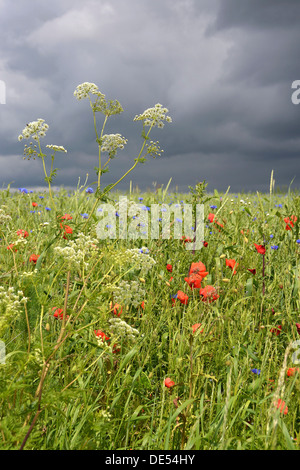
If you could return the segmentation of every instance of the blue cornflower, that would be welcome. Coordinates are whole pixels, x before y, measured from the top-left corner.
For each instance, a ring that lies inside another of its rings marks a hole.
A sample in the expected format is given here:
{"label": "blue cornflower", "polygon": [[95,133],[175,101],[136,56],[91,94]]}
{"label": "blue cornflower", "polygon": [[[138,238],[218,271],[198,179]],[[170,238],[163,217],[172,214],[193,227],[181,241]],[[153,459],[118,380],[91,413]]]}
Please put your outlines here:
{"label": "blue cornflower", "polygon": [[178,218],[176,218],[176,221],[180,223],[182,223],[182,219]]}
{"label": "blue cornflower", "polygon": [[51,208],[47,207],[45,207],[45,210],[50,211],[51,211]]}
{"label": "blue cornflower", "polygon": [[280,247],[277,245],[273,245],[275,246],[271,246],[271,249],[276,250]]}
{"label": "blue cornflower", "polygon": [[217,209],[217,206],[215,205],[211,205],[210,208],[213,209]]}
{"label": "blue cornflower", "polygon": [[275,236],[272,234],[271,233],[270,238],[273,238]]}
{"label": "blue cornflower", "polygon": [[295,242],[298,244],[300,244],[300,239],[299,239]]}
{"label": "blue cornflower", "polygon": [[143,197],[139,197],[138,200],[142,201],[143,199]]}
{"label": "blue cornflower", "polygon": [[87,193],[91,194],[94,193],[94,189],[90,187],[89,186],[86,190],[86,194]]}
{"label": "blue cornflower", "polygon": [[89,218],[88,217],[88,214],[86,213],[82,213],[84,214],[79,214],[85,219]]}
{"label": "blue cornflower", "polygon": [[26,194],[28,193],[28,190],[25,188],[18,188],[19,191]]}
{"label": "blue cornflower", "polygon": [[259,375],[261,372],[261,370],[259,369],[251,369],[251,373],[252,372],[255,374]]}

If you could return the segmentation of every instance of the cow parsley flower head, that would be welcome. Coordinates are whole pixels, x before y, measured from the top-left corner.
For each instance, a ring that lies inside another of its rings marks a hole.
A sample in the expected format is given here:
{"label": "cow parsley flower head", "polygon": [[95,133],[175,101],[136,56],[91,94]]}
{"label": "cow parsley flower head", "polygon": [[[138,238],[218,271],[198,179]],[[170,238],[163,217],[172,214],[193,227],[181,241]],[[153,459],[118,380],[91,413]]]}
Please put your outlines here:
{"label": "cow parsley flower head", "polygon": [[124,321],[119,318],[120,317],[116,317],[109,320],[110,326],[111,324],[110,328],[115,335],[121,337],[124,342],[124,340],[135,341],[137,336],[139,335],[139,331],[136,329],[132,327]]}
{"label": "cow parsley flower head", "polygon": [[2,286],[0,286],[0,333],[5,329],[10,327],[12,322],[21,312],[22,304],[27,303],[28,298],[24,297],[22,290],[15,292],[15,289],[12,287],[5,288]]}
{"label": "cow parsley flower head", "polygon": [[39,140],[40,137],[45,137],[46,133],[46,132],[49,128],[48,124],[45,123],[45,120],[39,118],[37,121],[33,121],[27,124],[25,128],[23,129],[22,134],[19,135],[18,139],[20,142],[23,138],[28,139],[32,136],[33,140]]}
{"label": "cow parsley flower head", "polygon": [[10,215],[5,213],[4,209],[7,207],[2,205],[0,209],[0,225],[5,224],[13,219],[11,217]]}
{"label": "cow parsley flower head", "polygon": [[114,300],[117,303],[121,305],[131,305],[136,308],[140,306],[145,297],[146,293],[142,286],[140,282],[134,280],[130,281],[123,280],[119,282],[118,286],[114,285],[107,285],[107,290],[113,294]]}
{"label": "cow parsley flower head", "polygon": [[115,156],[118,148],[120,149],[124,149],[124,145],[128,144],[127,143],[127,139],[123,137],[119,134],[104,134],[102,138],[101,152],[108,152],[111,157]]}
{"label": "cow parsley flower head", "polygon": [[159,129],[164,127],[164,121],[168,122],[172,122],[172,120],[170,116],[165,116],[169,109],[162,107],[162,105],[158,103],[154,107],[146,109],[141,115],[136,115],[134,119],[134,121],[138,121],[140,120],[144,121],[144,125],[146,126],[150,126],[155,127],[156,125]]}
{"label": "cow parsley flower head", "polygon": [[82,265],[86,270],[88,267],[88,259],[95,254],[97,247],[98,240],[85,235],[83,233],[79,233],[76,240],[70,240],[67,246],[63,247],[58,246],[54,248],[55,253],[59,256],[63,258],[66,263],[71,267],[76,268],[80,268]]}
{"label": "cow parsley flower head", "polygon": [[67,153],[67,150],[62,146],[52,145],[52,144],[50,145],[46,145],[46,147],[55,151],[56,153],[56,151],[63,152]]}
{"label": "cow parsley flower head", "polygon": [[78,101],[86,98],[90,95],[88,94],[90,93],[99,97],[106,97],[99,90],[98,86],[96,84],[88,82],[85,82],[77,86],[74,92],[74,95]]}

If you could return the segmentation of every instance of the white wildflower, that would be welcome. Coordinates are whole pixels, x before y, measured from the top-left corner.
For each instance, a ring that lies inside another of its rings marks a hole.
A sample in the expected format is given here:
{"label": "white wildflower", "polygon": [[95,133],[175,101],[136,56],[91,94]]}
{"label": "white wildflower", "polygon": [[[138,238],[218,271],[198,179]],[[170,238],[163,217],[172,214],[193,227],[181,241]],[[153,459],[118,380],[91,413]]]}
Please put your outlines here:
{"label": "white wildflower", "polygon": [[118,286],[112,285],[108,285],[107,289],[112,292],[115,302],[121,305],[132,305],[137,308],[142,302],[145,298],[146,292],[138,281],[131,281],[121,280]]}
{"label": "white wildflower", "polygon": [[5,328],[9,327],[14,319],[21,313],[22,304],[27,302],[28,299],[24,296],[22,291],[20,289],[16,294],[13,287],[6,289],[2,286],[0,286],[0,333]]}
{"label": "white wildflower", "polygon": [[114,154],[116,153],[118,148],[123,149],[125,144],[127,144],[127,139],[126,139],[119,134],[108,134],[103,135],[102,140],[101,151],[106,152],[110,154]]}
{"label": "white wildflower", "polygon": [[88,261],[85,260],[91,256],[95,251],[95,247],[97,247],[98,240],[85,235],[83,233],[79,233],[77,239],[69,241],[67,246],[63,247],[55,247],[54,250],[59,256],[63,257],[66,262],[76,268],[80,268],[82,265],[86,270],[88,267]]}
{"label": "white wildflower", "polygon": [[31,137],[31,135],[34,140],[38,140],[40,136],[41,137],[45,137],[46,133],[46,132],[49,128],[48,123],[47,125],[43,119],[38,119],[37,121],[33,121],[26,125],[26,126],[23,130],[21,135],[19,135],[18,140],[22,140],[22,138],[26,138],[27,139]]}
{"label": "white wildflower", "polygon": [[4,212],[5,206],[2,206],[0,209],[0,225],[3,224],[7,223],[8,221],[12,220],[11,216],[7,214],[5,214],[5,210]]}
{"label": "white wildflower", "polygon": [[88,82],[85,82],[77,86],[74,92],[74,96],[75,96],[77,100],[86,99],[89,95],[89,93],[96,95],[101,98],[102,97],[106,97],[99,90],[98,86],[96,84]]}
{"label": "white wildflower", "polygon": [[58,151],[67,153],[67,150],[62,146],[52,145],[52,144],[50,145],[46,145],[46,147],[51,149],[55,151]]}
{"label": "white wildflower", "polygon": [[136,329],[132,327],[124,321],[122,320],[118,317],[114,318],[109,319],[110,327],[114,335],[119,336],[124,342],[124,340],[135,341],[137,336],[139,335],[139,331]]}
{"label": "white wildflower", "polygon": [[172,122],[172,120],[170,116],[165,116],[168,111],[168,109],[167,108],[163,108],[161,104],[157,103],[154,107],[146,109],[141,115],[136,115],[134,119],[134,121],[142,120],[143,121],[145,126],[150,126],[162,128],[164,127],[164,121],[168,122]]}

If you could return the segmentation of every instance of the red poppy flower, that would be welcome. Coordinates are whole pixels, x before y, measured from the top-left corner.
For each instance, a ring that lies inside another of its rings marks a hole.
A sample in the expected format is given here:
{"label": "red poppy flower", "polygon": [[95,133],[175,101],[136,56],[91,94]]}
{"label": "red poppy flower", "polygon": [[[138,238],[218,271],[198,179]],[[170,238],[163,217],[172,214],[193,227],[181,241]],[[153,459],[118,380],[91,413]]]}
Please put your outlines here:
{"label": "red poppy flower", "polygon": [[176,383],[169,378],[166,378],[164,382],[164,385],[169,388],[173,387],[175,384]]}
{"label": "red poppy flower", "polygon": [[211,224],[214,220],[215,216],[215,214],[211,213],[209,213],[208,218],[208,220]]}
{"label": "red poppy flower", "polygon": [[278,410],[279,408],[281,413],[283,412],[286,415],[288,412],[288,408],[289,407],[285,406],[285,401],[284,401],[280,399],[279,398],[277,403],[275,402],[274,404]]}
{"label": "red poppy flower", "polygon": [[259,245],[255,243],[254,244],[255,246],[257,251],[259,254],[263,254],[264,255],[266,251],[265,247],[263,245]]}
{"label": "red poppy flower", "polygon": [[119,317],[121,315],[123,308],[120,304],[117,303],[113,305],[112,301],[110,304],[110,308],[113,312],[115,316],[116,315]]}
{"label": "red poppy flower", "polygon": [[142,300],[141,307],[144,311],[145,306],[145,302],[143,301]]}
{"label": "red poppy flower", "polygon": [[[197,323],[193,325],[192,326],[192,330],[194,334],[199,328],[200,328],[201,324],[202,323]],[[199,332],[202,333],[203,333],[203,329]]]}
{"label": "red poppy flower", "polygon": [[202,301],[208,301],[209,303],[218,299],[219,297],[216,290],[214,286],[210,285],[208,285],[201,289],[200,289],[199,293],[202,298]]}
{"label": "red poppy flower", "polygon": [[[52,315],[56,318],[63,319],[63,309],[55,307],[54,308],[53,306],[52,311],[55,310],[54,314]],[[69,318],[69,315],[67,315],[66,318]]]}
{"label": "red poppy flower", "polygon": [[69,214],[65,214],[65,215],[61,217],[61,220],[72,220],[72,216]]}
{"label": "red poppy flower", "polygon": [[30,235],[29,234],[27,231],[23,230],[18,230],[17,233],[17,235],[21,237],[26,238]]}
{"label": "red poppy flower", "polygon": [[296,323],[296,326],[298,334],[300,335],[300,323]]}
{"label": "red poppy flower", "polygon": [[189,237],[182,236],[181,239],[184,243],[191,243],[194,241]]}
{"label": "red poppy flower", "polygon": [[206,277],[208,273],[205,266],[202,262],[195,262],[197,263],[192,263],[189,272],[189,276],[183,279],[190,285],[191,289],[196,288],[201,288],[201,283],[202,279]]}
{"label": "red poppy flower", "polygon": [[238,263],[233,259],[226,259],[226,266],[230,267],[232,269],[234,276],[237,272],[237,271],[233,269],[238,266]]}
{"label": "red poppy flower", "polygon": [[39,206],[38,205],[36,202],[32,202],[32,206],[35,207]]}
{"label": "red poppy flower", "polygon": [[101,337],[103,341],[104,340],[106,341],[109,340],[109,337],[105,335],[105,333],[100,330],[94,330],[94,332],[96,336],[97,337]]}
{"label": "red poppy flower", "polygon": [[[224,225],[219,222],[220,221],[215,220],[216,225],[221,226],[219,227],[224,228]],[[219,231],[220,233],[220,230]]]}
{"label": "red poppy flower", "polygon": [[299,374],[300,370],[299,368],[295,368],[295,367],[293,368],[289,368],[287,371],[287,376],[293,376],[298,372]]}
{"label": "red poppy flower", "polygon": [[256,273],[256,269],[252,269],[248,268],[248,271],[252,273],[254,276]]}
{"label": "red poppy flower", "polygon": [[[12,250],[14,246],[14,244],[11,244],[7,246],[7,250]],[[15,247],[14,251],[17,252],[17,250]]]}
{"label": "red poppy flower", "polygon": [[198,275],[193,275],[195,276],[185,277],[184,279],[189,285],[191,289],[197,288],[201,288],[201,285],[202,277]]}
{"label": "red poppy flower", "polygon": [[209,274],[207,273],[205,265],[201,262],[195,262],[197,263],[192,263],[189,272],[189,276],[192,277],[198,276],[202,278],[204,278]]}
{"label": "red poppy flower", "polygon": [[64,229],[64,233],[63,238],[66,239],[67,239],[67,235],[69,235],[73,233],[73,229],[70,226],[66,225],[62,226],[64,225],[60,224],[61,229]]}
{"label": "red poppy flower", "polygon": [[286,228],[284,229],[289,230],[290,230],[294,227],[294,223],[297,221],[297,217],[293,215],[292,214],[291,218],[288,217],[284,218],[284,222],[286,223]]}
{"label": "red poppy flower", "polygon": [[167,264],[166,267],[167,271],[171,272],[172,274],[172,265],[171,264]]}
{"label": "red poppy flower", "polygon": [[29,259],[29,262],[33,262],[35,265],[37,261],[40,256],[41,255],[32,254]]}
{"label": "red poppy flower", "polygon": [[203,242],[203,246],[206,247],[208,246],[208,242],[204,241]]}
{"label": "red poppy flower", "polygon": [[282,328],[282,326],[280,325],[275,328],[272,328],[270,331],[270,332],[275,333],[276,333],[276,334],[278,337],[281,332]]}
{"label": "red poppy flower", "polygon": [[183,292],[179,290],[177,293],[177,298],[182,304],[187,305],[188,301],[188,296]]}

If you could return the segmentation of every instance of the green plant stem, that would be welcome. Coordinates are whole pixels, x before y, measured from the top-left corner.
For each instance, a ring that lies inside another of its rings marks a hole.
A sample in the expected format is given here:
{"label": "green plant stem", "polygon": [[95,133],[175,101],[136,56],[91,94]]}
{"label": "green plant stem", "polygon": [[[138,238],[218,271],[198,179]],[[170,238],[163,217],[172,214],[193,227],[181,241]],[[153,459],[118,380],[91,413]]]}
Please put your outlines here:
{"label": "green plant stem", "polygon": [[146,141],[148,137],[153,126],[154,125],[151,125],[146,136],[138,156],[135,160],[135,162],[131,168],[109,188],[109,190],[103,193],[102,197],[97,197],[87,220],[83,228],[83,230],[85,229],[91,217],[95,210],[97,204],[99,200],[103,197],[116,186],[132,171],[133,171],[139,162],[146,143]]}

